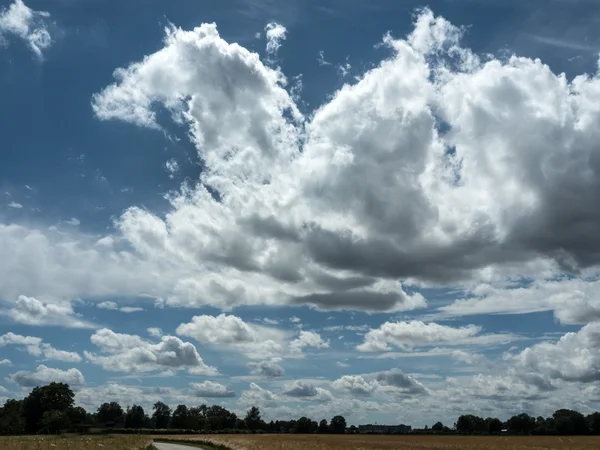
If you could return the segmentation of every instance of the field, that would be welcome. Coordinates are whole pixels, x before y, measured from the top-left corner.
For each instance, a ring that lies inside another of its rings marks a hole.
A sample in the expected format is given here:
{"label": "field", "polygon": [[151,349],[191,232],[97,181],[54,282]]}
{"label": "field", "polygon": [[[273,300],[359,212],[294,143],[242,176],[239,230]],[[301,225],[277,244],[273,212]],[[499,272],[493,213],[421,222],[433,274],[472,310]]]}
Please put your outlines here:
{"label": "field", "polygon": [[114,450],[138,450],[147,446],[151,440],[148,436],[141,436],[122,435],[118,436],[74,436],[64,437],[42,436],[27,436],[5,437],[0,436],[0,450]]}
{"label": "field", "polygon": [[[600,449],[600,437],[575,437],[571,436],[549,437],[485,436],[480,437],[460,436],[376,436],[354,435],[212,435],[208,436],[173,436],[168,438],[189,441],[201,441],[224,445],[234,450],[408,450],[412,449],[433,450],[437,449],[446,450],[543,450],[553,449],[576,450],[595,450]],[[155,440],[163,440],[157,436]]]}

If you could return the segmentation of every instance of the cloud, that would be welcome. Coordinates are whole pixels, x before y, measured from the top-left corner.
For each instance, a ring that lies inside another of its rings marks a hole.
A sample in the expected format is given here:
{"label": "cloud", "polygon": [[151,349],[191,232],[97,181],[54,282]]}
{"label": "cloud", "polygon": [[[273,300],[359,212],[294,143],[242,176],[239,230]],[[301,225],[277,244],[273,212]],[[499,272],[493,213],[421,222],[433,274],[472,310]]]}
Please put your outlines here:
{"label": "cloud", "polygon": [[37,337],[25,336],[20,335],[10,332],[1,336],[0,337],[0,347],[8,345],[18,345],[25,346],[29,354],[36,356],[40,356],[41,352],[40,346],[42,342],[42,339]]}
{"label": "cloud", "polygon": [[407,322],[386,322],[376,329],[372,329],[364,336],[364,342],[356,347],[360,351],[388,351],[392,348],[390,345],[406,350],[411,350],[415,347],[428,346],[443,344],[450,345],[464,344],[466,340],[473,338],[481,332],[481,327],[470,325],[462,327],[454,327],[442,325],[435,323],[426,323],[414,320]]}
{"label": "cloud", "polygon": [[34,387],[47,384],[51,382],[60,382],[69,384],[72,387],[82,386],[85,382],[83,374],[78,370],[74,368],[63,370],[46,367],[45,365],[39,365],[35,372],[20,371],[8,376],[6,379],[23,387]]}
{"label": "cloud", "polygon": [[558,380],[588,383],[600,381],[600,323],[590,323],[576,332],[567,333],[555,342],[543,342],[532,346],[515,355],[509,354],[504,357],[514,363],[516,372],[521,376],[535,374]]}
{"label": "cloud", "polygon": [[149,372],[170,369],[179,370],[186,369],[191,373],[202,375],[212,376],[218,373],[214,367],[207,366],[192,343],[184,342],[173,336],[162,336],[160,343],[154,344],[149,342],[136,335],[121,334],[105,328],[95,332],[91,337],[91,342],[100,348],[104,355],[99,355],[85,351],[86,359],[101,366],[106,370],[120,372]]}
{"label": "cloud", "polygon": [[372,382],[368,382],[361,376],[346,375],[332,382],[332,386],[337,390],[346,392],[356,396],[370,396],[377,390],[377,384]]}
{"label": "cloud", "polygon": [[48,27],[48,19],[50,15],[48,12],[32,10],[24,4],[22,0],[16,0],[7,8],[0,10],[0,44],[5,43],[6,35],[14,35],[24,40],[40,60],[43,56],[43,51],[51,46],[52,40]]}
{"label": "cloud", "polygon": [[192,391],[197,397],[214,398],[224,398],[235,397],[235,392],[230,390],[225,386],[221,384],[213,382],[207,380],[201,383],[190,383],[190,387]]}
{"label": "cloud", "polygon": [[257,363],[248,363],[248,367],[252,369],[250,374],[267,378],[275,378],[284,376],[285,372],[283,368],[278,363],[282,358],[274,358],[270,360],[261,361]]}
{"label": "cloud", "polygon": [[469,298],[459,299],[448,305],[438,308],[440,317],[452,317],[483,314],[522,314],[546,311],[554,311],[555,316],[562,324],[584,324],[600,320],[600,300],[595,296],[600,283],[595,275],[591,278],[581,279],[561,277],[557,279],[548,280],[544,279],[535,280],[525,286],[511,288],[499,287],[488,284],[480,284],[469,290]]}
{"label": "cloud", "polygon": [[409,395],[414,394],[427,394],[428,392],[427,388],[413,377],[404,373],[404,372],[399,369],[394,369],[381,372],[375,374],[375,380],[382,386],[391,387],[396,392]]}
{"label": "cloud", "polygon": [[98,407],[100,403],[115,401],[123,405],[142,405],[147,411],[151,410],[153,404],[158,401],[165,401],[165,396],[156,392],[151,389],[143,389],[143,387],[130,386],[113,383],[109,383],[103,386],[85,387],[76,392],[76,404],[85,406],[87,410],[92,410]]}
{"label": "cloud", "polygon": [[329,348],[329,341],[324,341],[320,335],[316,332],[308,331],[301,330],[298,338],[291,341],[289,345],[291,353],[300,353],[306,348],[313,348],[318,349]]}
{"label": "cloud", "polygon": [[275,22],[271,22],[265,26],[265,35],[267,42],[266,47],[266,51],[269,57],[275,57],[278,51],[281,46],[281,41],[286,40],[287,29],[283,26]]}
{"label": "cloud", "polygon": [[302,381],[295,381],[290,385],[286,385],[283,390],[283,395],[296,398],[303,400],[306,400],[322,402],[330,402],[333,398],[331,392],[325,389],[301,382]]}
{"label": "cloud", "polygon": [[282,352],[286,333],[275,328],[261,326],[247,323],[237,316],[224,314],[217,316],[202,315],[193,317],[191,322],[179,325],[176,331],[178,335],[190,337],[203,344],[210,344],[235,349],[246,354],[250,359],[260,359],[273,356]]}
{"label": "cloud", "polygon": [[44,357],[51,360],[57,360],[67,362],[80,362],[82,359],[78,353],[55,349],[51,345],[47,343],[42,343],[42,349]]}
{"label": "cloud", "polygon": [[168,173],[169,173],[169,178],[174,178],[175,172],[176,174],[179,170],[179,165],[175,159],[169,159],[165,164],[165,168]]}
{"label": "cloud", "polygon": [[598,74],[565,78],[538,60],[522,57],[481,59],[461,45],[462,30],[424,8],[416,16],[412,32],[404,38],[383,37],[388,57],[331,95],[330,99],[306,118],[299,112],[282,70],[265,65],[257,54],[222,39],[214,24],[204,24],[190,31],[169,27],[161,49],[115,71],[115,80],[91,98],[95,115],[102,120],[119,120],[156,130],[166,127],[170,120],[156,111],[166,109],[177,123],[186,125],[204,168],[198,180],[169,196],[170,208],[160,216],[133,206],[117,218],[112,234],[95,240],[74,230],[67,234],[17,225],[0,225],[0,245],[6,258],[0,263],[1,297],[48,295],[48,299],[95,298],[112,295],[161,297],[167,306],[213,306],[227,311],[239,305],[308,304],[323,309],[383,311],[424,306],[407,286],[495,283],[518,275],[548,278],[565,271],[576,278],[600,262],[600,212],[594,206],[600,183],[596,124],[600,111]]}
{"label": "cloud", "polygon": [[112,310],[116,310],[127,313],[139,312],[144,310],[143,308],[139,307],[119,307],[119,306],[116,302],[110,301],[104,301],[97,304],[96,307],[102,309]]}
{"label": "cloud", "polygon": [[14,202],[12,202],[7,205],[11,208],[16,209],[22,209],[23,207],[23,205],[19,203],[12,201]]}
{"label": "cloud", "polygon": [[240,397],[240,403],[250,406],[256,406],[260,407],[271,406],[275,406],[280,403],[280,399],[278,395],[274,393],[267,389],[262,388],[255,383],[250,383],[249,390],[243,391]]}
{"label": "cloud", "polygon": [[147,329],[148,334],[153,337],[162,337],[163,333],[161,329],[156,327],[152,327]]}
{"label": "cloud", "polygon": [[8,359],[4,359],[0,360],[0,365],[4,365],[8,366],[12,365],[12,362]]}
{"label": "cloud", "polygon": [[0,310],[0,314],[8,316],[15,322],[29,325],[52,326],[60,326],[70,328],[93,328],[94,325],[76,316],[70,303],[45,303],[33,297],[28,297],[24,295],[19,295],[14,307],[8,310]]}

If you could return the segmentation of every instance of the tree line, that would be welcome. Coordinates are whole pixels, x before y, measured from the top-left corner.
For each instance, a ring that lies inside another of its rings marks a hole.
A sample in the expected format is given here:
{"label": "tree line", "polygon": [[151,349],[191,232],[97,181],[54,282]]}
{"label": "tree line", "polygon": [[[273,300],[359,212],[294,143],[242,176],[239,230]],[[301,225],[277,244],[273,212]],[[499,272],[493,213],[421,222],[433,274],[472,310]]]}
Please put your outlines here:
{"label": "tree line", "polygon": [[[216,433],[220,432],[235,433],[256,432],[271,433],[354,433],[359,430],[354,426],[348,428],[345,418],[339,414],[328,421],[324,419],[318,422],[304,416],[296,420],[280,420],[267,422],[262,419],[259,408],[251,406],[243,419],[220,405],[189,407],[181,403],[173,410],[163,402],[155,402],[150,415],[139,405],[127,406],[125,411],[118,402],[106,402],[100,405],[94,413],[89,413],[83,408],[74,406],[74,394],[67,383],[53,383],[35,388],[22,400],[9,399],[0,408],[0,435],[39,434],[52,434],[64,431],[86,432],[93,428],[100,428],[123,432],[141,432],[148,430],[170,433]],[[432,427],[413,431],[419,433],[499,434],[504,433],[527,435],[600,435],[600,411],[585,416],[579,412],[560,408],[550,417],[532,417],[525,413],[513,416],[504,422],[497,418],[484,418],[469,414],[460,416],[452,428],[445,426],[440,422],[435,423]]]}
{"label": "tree line", "polygon": [[27,397],[21,400],[9,399],[0,409],[0,435],[39,434],[53,434],[63,431],[88,431],[92,428],[101,428],[122,432],[138,432],[145,430],[179,433],[194,432],[210,433],[219,432],[237,433],[235,432],[342,433],[346,431],[346,420],[341,416],[334,416],[329,423],[325,419],[317,423],[304,416],[297,420],[265,422],[261,417],[259,408],[251,407],[243,419],[220,405],[189,407],[181,403],[173,410],[163,402],[155,402],[150,415],[139,405],[127,406],[125,411],[118,402],[106,402],[100,405],[94,413],[87,412],[84,408],[74,406],[74,394],[68,384],[54,382],[45,386],[35,387]]}
{"label": "tree line", "polygon": [[456,432],[467,434],[498,434],[504,432],[512,434],[525,435],[600,435],[600,412],[595,412],[585,416],[580,412],[568,409],[559,409],[550,417],[534,417],[524,413],[513,416],[504,422],[497,418],[484,418],[473,415],[461,415],[455,425]]}

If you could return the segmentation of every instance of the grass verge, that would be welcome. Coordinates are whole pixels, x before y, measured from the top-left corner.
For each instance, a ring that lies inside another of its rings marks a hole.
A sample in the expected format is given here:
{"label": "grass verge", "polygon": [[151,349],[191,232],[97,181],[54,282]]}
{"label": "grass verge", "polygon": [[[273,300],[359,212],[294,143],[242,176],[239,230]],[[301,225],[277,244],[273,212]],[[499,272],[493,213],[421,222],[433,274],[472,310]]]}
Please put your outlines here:
{"label": "grass verge", "polygon": [[205,450],[231,450],[230,448],[221,444],[216,444],[212,442],[208,441],[195,440],[175,439],[165,439],[162,438],[158,439],[154,439],[154,442],[159,443],[171,443],[189,446],[192,447],[201,448]]}

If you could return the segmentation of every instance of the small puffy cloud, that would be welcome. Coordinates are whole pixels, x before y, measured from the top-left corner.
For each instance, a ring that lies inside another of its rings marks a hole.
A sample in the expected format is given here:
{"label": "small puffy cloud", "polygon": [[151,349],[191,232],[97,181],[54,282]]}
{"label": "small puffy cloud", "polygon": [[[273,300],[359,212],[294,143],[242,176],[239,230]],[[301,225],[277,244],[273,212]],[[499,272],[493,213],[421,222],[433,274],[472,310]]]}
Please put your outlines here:
{"label": "small puffy cloud", "polygon": [[377,390],[377,384],[372,382],[368,382],[361,376],[346,375],[336,380],[332,383],[333,388],[337,390],[346,392],[356,396],[370,396]]}
{"label": "small puffy cloud", "polygon": [[30,48],[39,58],[43,58],[43,50],[47,49],[52,43],[52,39],[48,27],[48,19],[50,15],[48,12],[31,10],[22,0],[16,0],[9,7],[0,11],[0,44],[5,41],[7,35],[14,35],[24,40]]}
{"label": "small puffy cloud", "polygon": [[295,381],[290,385],[284,386],[283,395],[290,397],[298,398],[302,400],[306,400],[322,402],[327,402],[333,399],[331,392],[325,389],[318,387],[299,381]]}
{"label": "small puffy cloud", "polygon": [[235,397],[235,392],[229,389],[225,386],[216,382],[212,382],[207,380],[201,383],[190,383],[190,387],[194,395],[198,397],[213,398],[224,398]]}
{"label": "small puffy cloud", "polygon": [[47,384],[51,382],[61,382],[66,383],[73,387],[82,386],[85,382],[83,374],[78,370],[74,368],[63,370],[46,367],[45,365],[39,365],[35,372],[20,371],[8,376],[6,379],[23,387],[33,387]]}
{"label": "small puffy cloud", "polygon": [[243,391],[238,402],[245,405],[263,407],[275,406],[280,403],[280,399],[278,395],[267,389],[261,387],[255,383],[250,383],[249,390]]}
{"label": "small puffy cloud", "polygon": [[169,178],[174,178],[175,174],[179,171],[179,165],[175,159],[169,159],[165,164],[165,168],[166,170],[169,174]]}
{"label": "small puffy cloud", "polygon": [[8,359],[4,359],[0,360],[0,365],[3,365],[8,366],[12,365],[12,362]]}
{"label": "small puffy cloud", "polygon": [[25,346],[29,354],[36,356],[40,356],[41,352],[40,346],[42,342],[42,339],[37,337],[25,336],[20,335],[10,332],[1,336],[0,337],[0,347],[8,345],[12,345]]}
{"label": "small puffy cloud", "polygon": [[239,317],[232,315],[221,314],[217,316],[204,315],[193,317],[191,322],[179,325],[176,331],[178,335],[190,337],[203,344],[210,344],[235,349],[245,353],[250,359],[260,359],[273,356],[282,352],[286,333],[278,329],[246,323]]}
{"label": "small puffy cloud", "polygon": [[364,342],[357,347],[358,350],[366,352],[375,351],[387,351],[391,350],[391,346],[406,350],[411,350],[416,347],[437,345],[441,344],[454,345],[461,343],[465,343],[468,339],[476,337],[481,331],[481,327],[470,325],[462,327],[454,327],[413,320],[405,322],[386,322],[376,329],[372,329],[364,336]]}
{"label": "small puffy cloud", "polygon": [[269,57],[274,57],[277,53],[281,45],[281,41],[286,40],[287,29],[283,26],[275,22],[271,22],[265,26],[265,35],[267,42],[266,47],[266,51]]}
{"label": "small puffy cloud", "polygon": [[251,374],[257,376],[268,378],[275,378],[284,376],[285,372],[283,368],[277,363],[281,361],[281,358],[272,358],[271,360],[267,360],[261,361],[257,363],[248,363],[248,367],[251,368]]}
{"label": "small puffy cloud", "polygon": [[157,327],[151,327],[147,329],[147,332],[150,336],[155,337],[162,337],[163,333],[162,329]]}
{"label": "small puffy cloud", "polygon": [[393,369],[386,371],[375,373],[374,379],[382,386],[390,387],[396,392],[404,394],[424,394],[428,393],[427,388],[413,377],[404,373],[401,369]]}
{"label": "small puffy cloud", "polygon": [[14,322],[30,325],[55,326],[60,326],[70,328],[93,328],[94,325],[84,320],[77,317],[70,303],[45,303],[34,297],[28,297],[24,295],[20,295],[15,303],[14,307],[8,310],[2,310],[0,313],[10,317]]}
{"label": "small puffy cloud", "polygon": [[73,226],[77,226],[80,225],[80,220],[74,217],[72,217],[72,218],[64,222],[65,223]]}
{"label": "small puffy cloud", "polygon": [[16,209],[22,209],[23,207],[23,205],[19,203],[12,201],[14,202],[12,202],[7,205],[11,208]]}
{"label": "small puffy cloud", "polygon": [[291,353],[300,353],[306,348],[311,348],[320,349],[329,347],[329,341],[324,341],[318,333],[310,331],[306,331],[302,330],[299,334],[298,338],[291,341],[289,345]]}
{"label": "small puffy cloud", "polygon": [[49,344],[45,343],[42,346],[42,350],[44,357],[51,360],[55,360],[67,362],[80,362],[82,359],[78,353],[61,350],[56,349]]}
{"label": "small puffy cloud", "polygon": [[108,329],[102,329],[97,331],[92,335],[91,342],[100,348],[104,355],[99,355],[89,352],[84,352],[87,359],[101,366],[106,370],[129,373],[134,372],[149,372],[168,369],[173,369],[177,370],[186,369],[195,374],[216,375],[218,371],[213,367],[206,365],[193,344],[185,342],[174,336],[163,336],[160,343],[154,344],[146,341],[137,335],[121,334]]}

